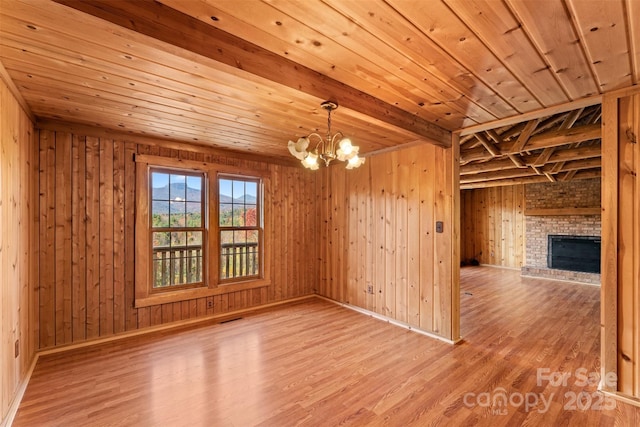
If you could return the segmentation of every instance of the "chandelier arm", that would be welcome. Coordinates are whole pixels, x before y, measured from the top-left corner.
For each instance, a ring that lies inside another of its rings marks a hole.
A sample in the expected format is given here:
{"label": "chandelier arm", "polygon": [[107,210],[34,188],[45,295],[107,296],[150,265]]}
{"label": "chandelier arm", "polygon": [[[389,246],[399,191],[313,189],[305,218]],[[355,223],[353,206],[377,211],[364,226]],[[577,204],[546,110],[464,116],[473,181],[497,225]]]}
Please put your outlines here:
{"label": "chandelier arm", "polygon": [[337,149],[337,145],[344,137],[343,133],[339,131],[331,137],[330,144],[330,148],[331,152],[335,153]]}
{"label": "chandelier arm", "polygon": [[[314,133],[309,134],[307,137],[311,143],[311,138],[314,137],[318,139],[318,141],[315,145],[314,149],[317,151],[319,146],[322,145],[324,145],[324,140],[320,134],[314,132]],[[324,146],[321,148],[323,148],[322,151],[324,151]]]}

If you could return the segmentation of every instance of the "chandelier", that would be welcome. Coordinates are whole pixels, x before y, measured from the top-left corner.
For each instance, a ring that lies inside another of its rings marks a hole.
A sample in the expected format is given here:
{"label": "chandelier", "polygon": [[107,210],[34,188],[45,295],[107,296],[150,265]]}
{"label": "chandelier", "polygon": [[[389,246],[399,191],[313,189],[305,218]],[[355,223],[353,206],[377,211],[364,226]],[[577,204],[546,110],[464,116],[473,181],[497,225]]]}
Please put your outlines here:
{"label": "chandelier", "polygon": [[[324,139],[319,133],[312,133],[307,136],[299,138],[297,142],[289,141],[288,148],[291,154],[300,160],[304,167],[316,171],[319,167],[319,159],[323,160],[327,167],[332,160],[347,161],[346,169],[353,169],[358,167],[364,163],[365,159],[358,156],[359,147],[352,145],[351,141],[340,132],[331,135],[331,112],[338,108],[338,103],[330,101],[325,101],[320,106],[328,112],[327,129],[326,137]],[[307,151],[310,144],[315,144],[312,151]]]}

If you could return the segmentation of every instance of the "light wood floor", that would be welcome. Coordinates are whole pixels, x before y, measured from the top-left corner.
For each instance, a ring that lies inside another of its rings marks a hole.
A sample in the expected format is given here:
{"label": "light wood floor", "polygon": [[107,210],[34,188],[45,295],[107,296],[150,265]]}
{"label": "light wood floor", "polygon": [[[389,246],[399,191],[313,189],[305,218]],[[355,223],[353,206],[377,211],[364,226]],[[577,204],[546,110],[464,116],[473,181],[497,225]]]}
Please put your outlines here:
{"label": "light wood floor", "polygon": [[[455,347],[316,298],[250,315],[225,324],[207,324],[40,358],[13,425],[18,426],[182,426],[393,425],[477,425],[489,426],[544,425],[640,425],[640,410],[618,402],[613,410],[597,410],[596,384],[581,387],[579,374],[599,371],[599,287],[519,277],[518,272],[484,267],[471,267],[462,269],[462,329],[465,341]],[[546,381],[537,384],[537,368],[573,374],[564,385],[555,386]],[[512,403],[487,407],[487,401],[499,393],[502,387]],[[521,397],[533,402],[533,395],[551,402],[547,408],[541,399],[535,407],[518,406]],[[582,393],[582,401],[571,411],[573,393]]]}

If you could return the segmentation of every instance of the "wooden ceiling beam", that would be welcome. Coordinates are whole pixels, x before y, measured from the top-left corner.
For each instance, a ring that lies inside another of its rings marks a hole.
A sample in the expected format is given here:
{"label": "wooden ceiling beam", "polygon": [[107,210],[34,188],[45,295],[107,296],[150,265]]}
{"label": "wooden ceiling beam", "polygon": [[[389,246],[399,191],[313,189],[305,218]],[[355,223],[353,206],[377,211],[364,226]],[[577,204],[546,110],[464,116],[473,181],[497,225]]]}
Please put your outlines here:
{"label": "wooden ceiling beam", "polygon": [[[484,166],[484,168],[476,168],[470,173],[469,168],[464,167],[460,169],[460,181],[466,183],[486,180],[503,179],[513,177],[520,177],[528,174],[522,172],[522,167],[517,166],[514,168],[513,162],[509,159],[495,161],[471,166]],[[552,164],[547,164],[543,169],[532,165],[532,174],[530,170],[528,175],[544,175],[548,177],[562,173],[591,169],[600,168],[602,163],[599,157],[590,158]],[[528,166],[524,165],[525,169]]]}
{"label": "wooden ceiling beam", "polygon": [[567,129],[573,127],[573,126],[577,120],[581,117],[583,112],[584,112],[584,108],[582,108],[573,111],[569,113],[563,122],[560,127],[560,129]]}
{"label": "wooden ceiling beam", "polygon": [[573,128],[550,131],[531,137],[527,149],[532,150],[559,146],[578,142],[582,142],[601,138],[602,132],[600,124],[591,124]]}
{"label": "wooden ceiling beam", "polygon": [[602,95],[596,95],[583,98],[563,104],[557,105],[526,113],[492,121],[492,122],[483,123],[466,127],[456,131],[460,133],[460,136],[477,133],[483,131],[512,125],[537,118],[551,116],[584,107],[600,104],[602,100]]}
{"label": "wooden ceiling beam", "polygon": [[[575,110],[568,114],[561,125],[560,125],[559,129],[567,129],[571,128],[582,114],[585,108],[580,108],[582,109]],[[555,147],[547,147],[543,151],[533,165],[540,166],[544,165],[557,148]]]}
{"label": "wooden ceiling beam", "polygon": [[[508,186],[520,184],[531,184],[535,183],[548,182],[548,178],[543,175],[534,175],[518,178],[514,178],[495,180],[481,182],[461,183],[460,186],[461,190],[466,190],[480,188],[486,188],[504,186]],[[594,169],[592,170],[585,170],[577,172],[574,176],[573,180],[587,179],[600,177],[601,174],[600,169]]]}
{"label": "wooden ceiling beam", "polygon": [[468,150],[477,147],[480,143],[478,139],[474,136],[471,137],[473,138],[466,140],[463,144],[461,141],[460,146],[460,150]]}
{"label": "wooden ceiling beam", "polygon": [[530,166],[532,170],[537,174],[535,175],[541,175],[539,176],[543,175],[543,174],[542,170],[538,167],[534,166]]}
{"label": "wooden ceiling beam", "polygon": [[[548,165],[538,170],[524,169],[520,167],[514,168],[511,161],[504,160],[512,167],[497,170],[472,174],[461,174],[460,183],[466,183],[490,180],[494,180],[512,178],[517,178],[537,174],[541,174],[546,176],[548,180],[555,182],[557,174],[587,170],[601,167],[601,158],[593,158],[591,159],[577,160],[575,161],[558,163],[554,165]],[[557,164],[562,167],[556,168]]]}
{"label": "wooden ceiling beam", "polygon": [[[556,150],[553,154],[548,160],[547,163],[557,163],[566,161],[577,160],[592,158],[599,158],[601,155],[601,148],[600,143],[596,145],[592,145],[581,147],[565,149]],[[533,157],[528,157],[527,160],[528,161]]]}
{"label": "wooden ceiling beam", "polygon": [[[601,158],[592,158],[590,159],[576,160],[572,161],[556,163],[552,165],[548,165],[543,168],[543,171],[554,174],[575,170],[589,169],[601,167]],[[557,168],[558,164],[561,167]]]}
{"label": "wooden ceiling beam", "polygon": [[527,168],[527,165],[525,164],[520,156],[515,154],[509,154],[507,155],[511,162],[518,168]]}
{"label": "wooden ceiling beam", "polygon": [[136,32],[203,56],[231,67],[305,93],[323,100],[332,100],[344,107],[412,133],[425,140],[439,146],[451,147],[451,132],[406,111],[295,62],[174,9],[153,0],[120,1],[100,0],[53,0],[59,3]]}
{"label": "wooden ceiling beam", "polygon": [[530,137],[536,128],[539,123],[539,119],[535,119],[526,123],[525,127],[518,137],[518,138],[511,148],[513,152],[514,151],[522,152],[524,148],[528,142]]}
{"label": "wooden ceiling beam", "polygon": [[548,147],[550,148],[545,148],[541,154],[536,159],[533,164],[535,166],[542,166],[546,164],[551,156],[555,151],[555,147]]}
{"label": "wooden ceiling beam", "polygon": [[486,151],[493,157],[500,156],[501,154],[500,150],[497,147],[494,143],[493,143],[486,137],[483,134],[479,133],[480,134],[476,134],[477,139],[478,139]]}
{"label": "wooden ceiling beam", "polygon": [[513,162],[509,159],[499,159],[491,161],[479,163],[471,163],[464,165],[460,166],[460,174],[461,176],[465,175],[497,171],[511,168],[514,166]]}
{"label": "wooden ceiling beam", "polygon": [[[536,135],[530,138],[525,150],[529,151],[551,147],[555,147],[572,143],[581,142],[598,139],[600,139],[602,133],[600,124],[589,124],[568,129],[548,131],[544,133]],[[461,160],[466,163],[479,160],[487,160],[494,156],[489,157],[483,149],[475,148],[460,153]],[[516,142],[505,142],[495,145],[501,155],[516,154],[521,153],[511,150]]]}
{"label": "wooden ceiling beam", "polygon": [[535,174],[532,170],[528,169],[511,168],[511,169],[493,172],[461,176],[460,181],[461,185],[464,184],[475,182],[505,179],[518,178],[527,176],[531,176]]}
{"label": "wooden ceiling beam", "polygon": [[520,134],[526,125],[526,122],[522,122],[524,123],[519,123],[512,126],[511,126],[502,132],[501,131],[500,135],[503,140],[508,140]]}
{"label": "wooden ceiling beam", "polygon": [[[568,149],[556,150],[546,163],[547,167],[553,164],[561,164],[565,162],[569,164],[583,160],[590,159],[599,162],[601,154],[601,147],[597,145]],[[469,163],[460,167],[460,174],[465,175],[503,170],[513,168],[513,162],[509,159],[503,158],[481,163]],[[534,168],[539,168],[535,163],[538,155],[522,156],[521,159],[526,166]],[[550,170],[545,171],[550,172]]]}
{"label": "wooden ceiling beam", "polygon": [[496,144],[500,144],[500,143],[504,142],[504,140],[495,130],[491,129],[491,130],[484,131],[490,139]]}
{"label": "wooden ceiling beam", "polygon": [[556,163],[552,166],[550,171],[548,172],[554,174],[555,174],[560,172],[563,168],[566,163],[567,162],[558,162],[560,163]]}

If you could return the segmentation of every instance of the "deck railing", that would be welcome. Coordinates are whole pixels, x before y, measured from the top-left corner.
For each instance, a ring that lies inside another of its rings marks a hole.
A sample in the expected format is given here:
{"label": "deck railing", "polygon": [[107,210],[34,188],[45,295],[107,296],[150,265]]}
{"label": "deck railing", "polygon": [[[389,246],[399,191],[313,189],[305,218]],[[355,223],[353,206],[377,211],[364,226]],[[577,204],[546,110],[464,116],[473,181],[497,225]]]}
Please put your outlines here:
{"label": "deck railing", "polygon": [[175,246],[173,247],[158,247],[154,248],[153,259],[153,270],[152,275],[154,283],[154,288],[158,288],[193,283],[197,283],[202,281],[202,246]]}
{"label": "deck railing", "polygon": [[259,274],[259,264],[258,243],[230,243],[221,245],[220,279],[255,276]]}
{"label": "deck railing", "polygon": [[[201,246],[175,246],[173,247],[160,247],[154,248],[153,259],[153,270],[152,275],[155,288],[202,282],[203,271],[202,264],[203,252]],[[259,256],[257,243],[230,243],[221,245],[220,264],[220,278],[223,279],[255,276],[259,274]]]}

